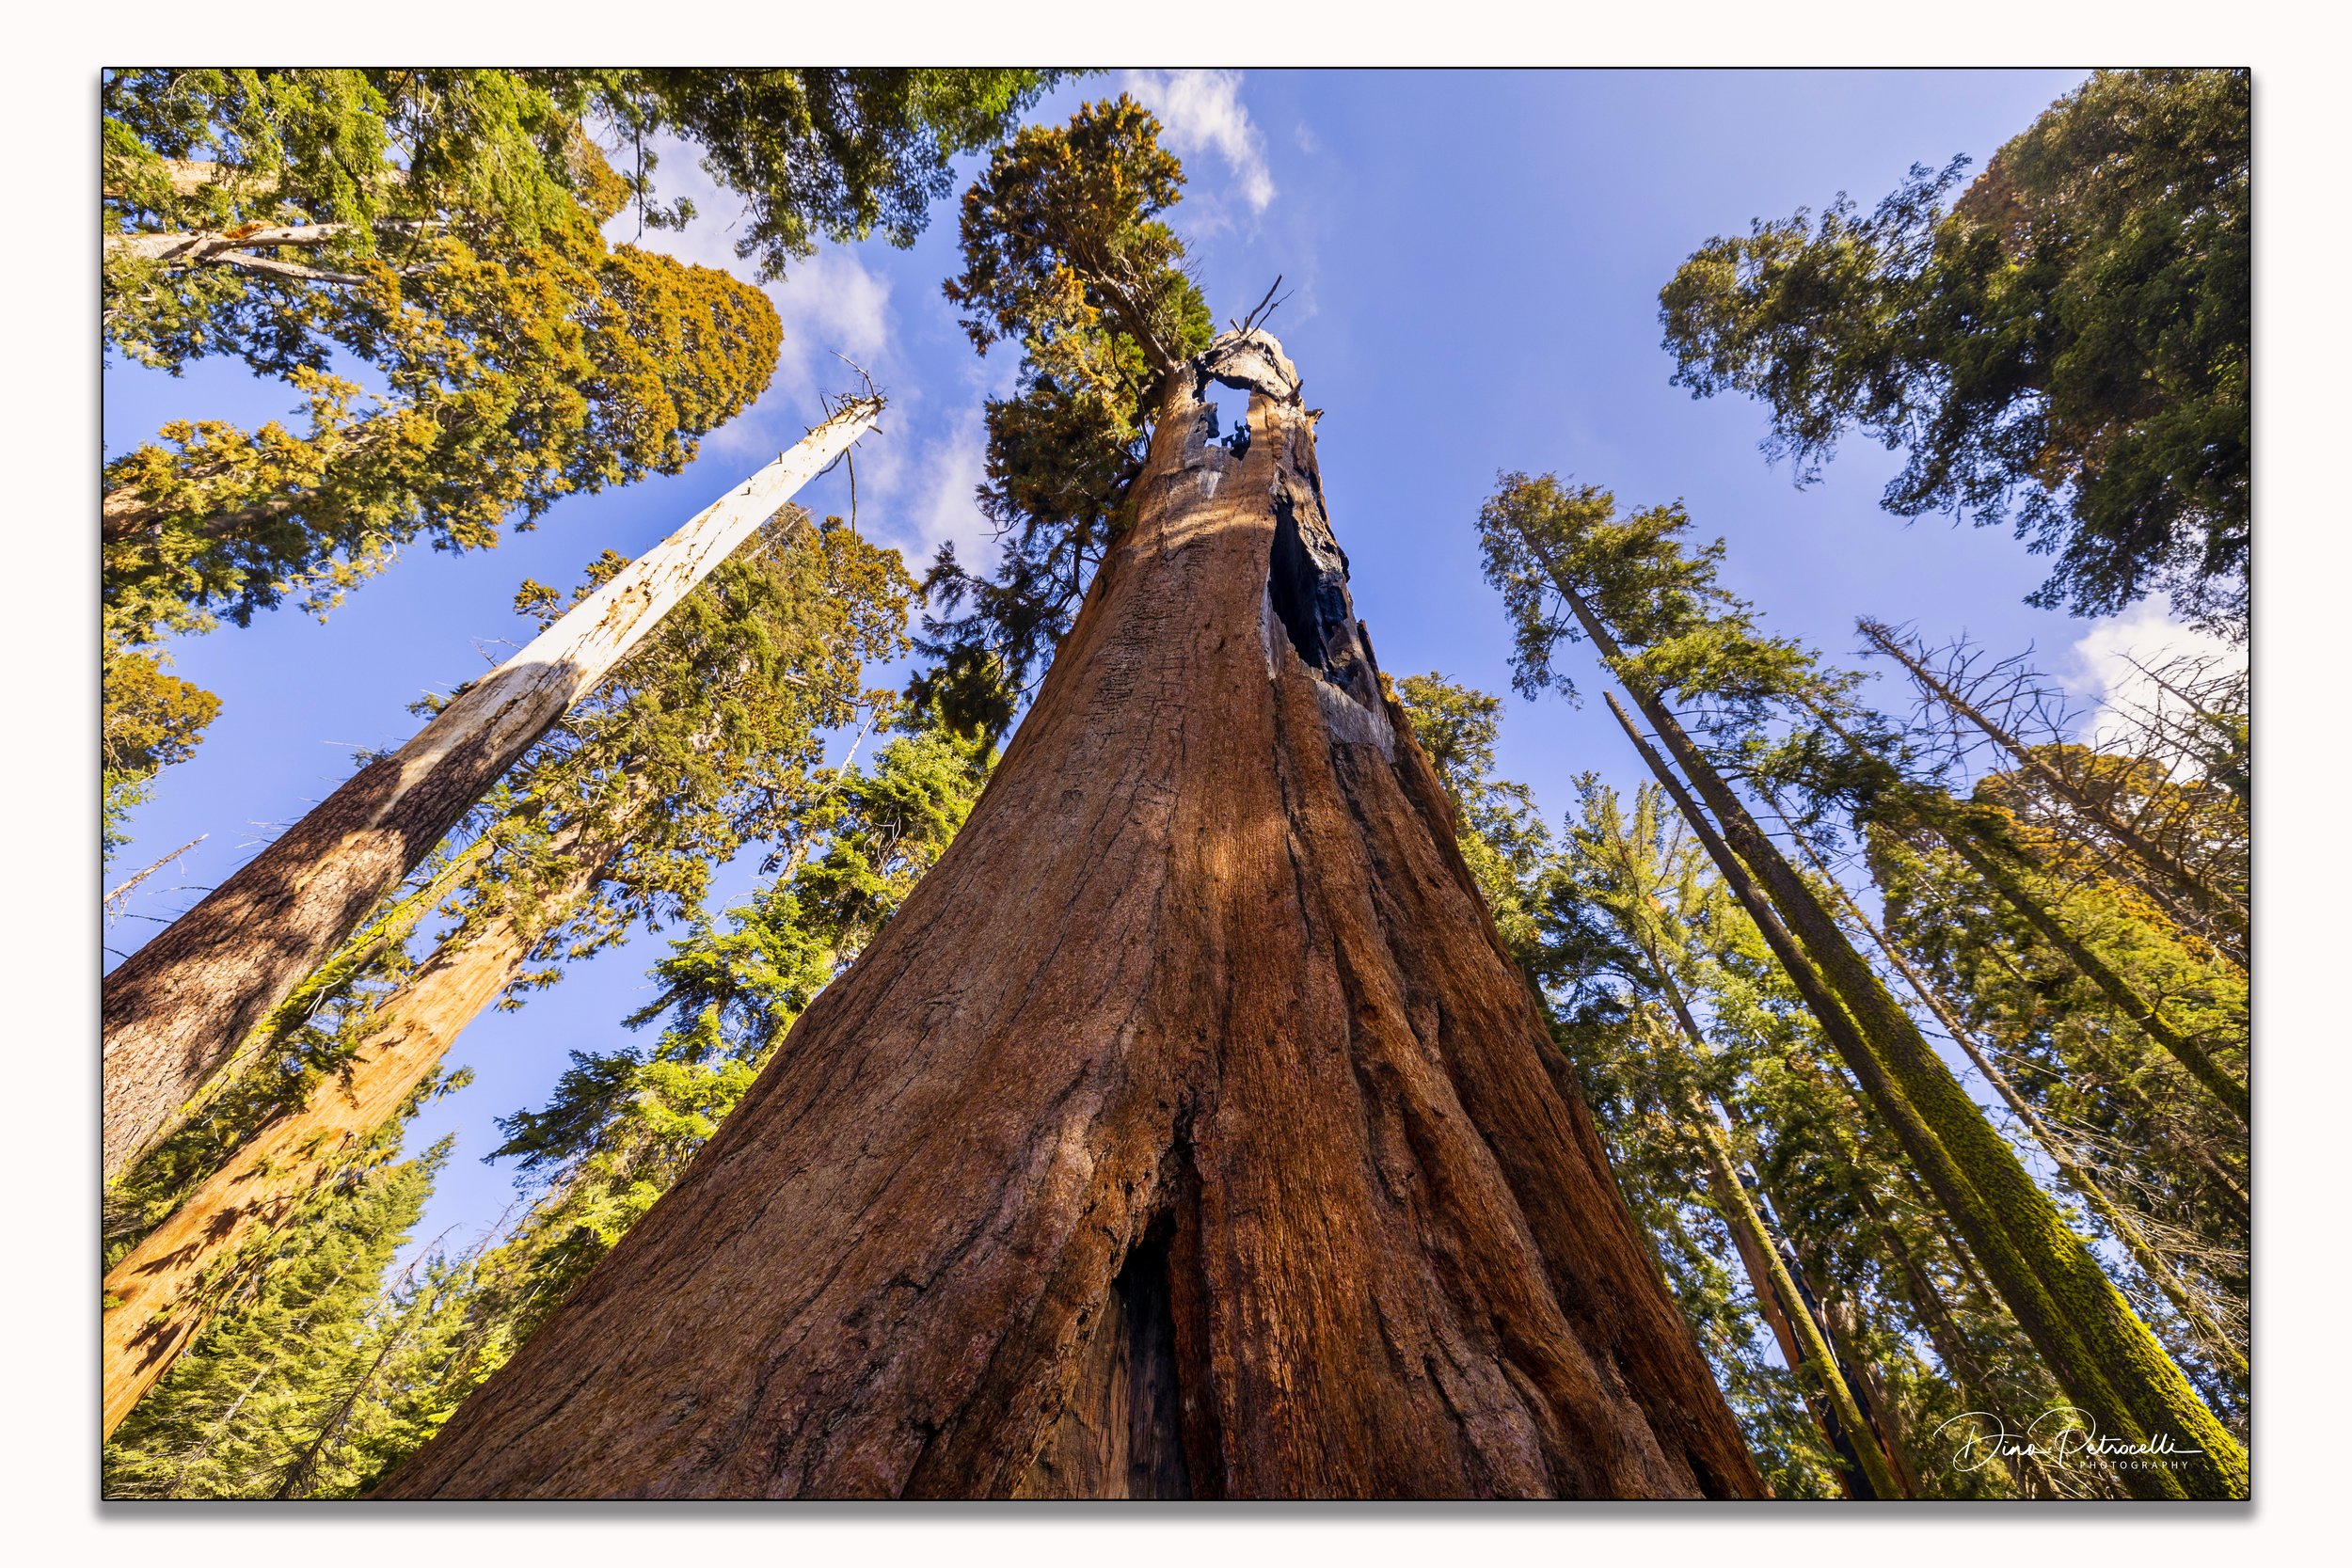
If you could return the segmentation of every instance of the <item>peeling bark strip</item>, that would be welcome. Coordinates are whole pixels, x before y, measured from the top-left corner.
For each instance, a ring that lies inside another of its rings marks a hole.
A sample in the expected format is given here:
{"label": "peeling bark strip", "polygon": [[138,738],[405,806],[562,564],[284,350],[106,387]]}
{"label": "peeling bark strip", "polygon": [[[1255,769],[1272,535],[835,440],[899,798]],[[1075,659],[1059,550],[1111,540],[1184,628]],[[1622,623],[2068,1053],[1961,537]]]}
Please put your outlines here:
{"label": "peeling bark strip", "polygon": [[[1728,1412],[1623,1204],[1584,1107],[1554,1089],[1547,1028],[1478,900],[1436,777],[1380,686],[1325,515],[1309,420],[1278,343],[1238,333],[1169,379],[1136,508],[970,822],[872,945],[809,1009],[717,1137],[564,1306],[377,1495],[389,1497],[1756,1497],[1762,1487]],[[1252,390],[1248,443],[1217,444],[1199,374]]]}
{"label": "peeling bark strip", "polygon": [[880,416],[881,398],[853,399],[793,448],[645,554],[450,705],[397,752],[364,768],[105,978],[102,1005],[104,1061],[103,1155],[105,1178],[172,1124],[181,1106],[246,1036],[422,859],[481,794],[780,506],[842,453]]}

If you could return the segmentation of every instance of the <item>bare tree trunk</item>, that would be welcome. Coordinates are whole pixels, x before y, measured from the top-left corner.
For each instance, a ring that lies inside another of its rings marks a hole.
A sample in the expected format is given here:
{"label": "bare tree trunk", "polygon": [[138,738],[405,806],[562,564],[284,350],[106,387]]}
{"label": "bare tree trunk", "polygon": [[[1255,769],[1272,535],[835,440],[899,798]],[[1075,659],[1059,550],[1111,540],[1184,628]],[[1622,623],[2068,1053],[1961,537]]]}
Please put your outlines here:
{"label": "bare tree trunk", "polygon": [[1867,640],[1904,667],[1923,692],[1978,728],[2021,766],[2041,780],[2084,817],[2125,847],[2166,888],[2207,917],[2226,923],[2234,940],[2216,944],[2232,962],[2245,968],[2249,912],[2241,901],[2200,877],[2183,862],[2090,794],[2038,752],[2029,750],[1932,673],[1884,625],[1865,618],[1856,624]]}
{"label": "bare tree trunk", "polygon": [[[1264,334],[1233,334],[1169,377],[1136,504],[1030,711],[964,829],[876,940],[802,1017],[749,1094],[673,1188],[378,1497],[1755,1497],[1762,1488],[1739,1433],[1619,1196],[1586,1110],[1553,1088],[1548,1032],[1455,848],[1444,792],[1379,681],[1328,524],[1296,374]],[[1246,448],[1212,443],[1209,376],[1253,390]]]}
{"label": "bare tree trunk", "polygon": [[[2109,1438],[2122,1443],[2161,1445],[2170,1467],[2132,1468],[2125,1477],[2137,1496],[2235,1498],[2248,1495],[2249,1468],[2244,1449],[2217,1419],[2019,1161],[1854,950],[1819,900],[1655,696],[1628,687],[1723,822],[1720,832],[1611,694],[1608,704],[1645,763],[1668,791],[1839,1054],[1979,1260],[2059,1384]],[[1614,670],[1623,667],[1618,647],[1563,578],[1561,592]]]}
{"label": "bare tree trunk", "polygon": [[190,851],[208,837],[208,833],[198,836],[134,873],[103,896],[102,908],[110,912],[128,896],[130,893],[156,872]]}
{"label": "bare tree trunk", "polygon": [[2078,970],[2094,983],[2113,1006],[2176,1061],[2208,1093],[2241,1123],[2250,1126],[2250,1089],[2222,1068],[2202,1046],[2168,1020],[2156,1004],[2141,994],[2082,940],[2067,929],[2053,910],[2027,888],[2012,868],[1978,842],[1964,826],[1935,821],[1938,835]]}
{"label": "bare tree trunk", "polygon": [[1793,1380],[1840,1463],[1841,1480],[1851,1497],[1866,1499],[1897,1499],[1910,1494],[1897,1480],[1843,1373],[1839,1358],[1826,1338],[1825,1324],[1813,1315],[1810,1300],[1740,1178],[1729,1146],[1708,1107],[1693,1102],[1684,1107],[1698,1135],[1708,1169],[1709,1195],[1727,1222],[1760,1307],[1780,1344]]}
{"label": "bare tree trunk", "polygon": [[879,397],[850,401],[795,447],[627,568],[501,666],[466,690],[399,751],[363,769],[106,977],[102,1001],[104,1061],[103,1159],[106,1178],[174,1122],[180,1107],[257,1023],[420,862],[492,783],[770,515],[873,423],[882,405]]}
{"label": "bare tree trunk", "polygon": [[[101,251],[105,261],[152,260],[182,270],[210,265],[226,266],[307,281],[350,286],[368,282],[365,275],[332,272],[250,252],[281,248],[306,248],[328,244],[351,227],[340,223],[312,225],[246,225],[235,230],[106,235]],[[415,230],[421,225],[385,225]]]}
{"label": "bare tree trunk", "polygon": [[528,923],[502,912],[472,931],[447,939],[371,1016],[367,1037],[341,1073],[321,1085],[307,1104],[262,1126],[106,1275],[102,1330],[103,1435],[109,1435],[215,1315],[225,1284],[219,1274],[250,1238],[276,1230],[348,1165],[351,1151],[390,1118],[437,1067],[464,1029],[520,973],[539,937],[596,883],[626,835],[607,830],[592,847],[568,829],[548,846],[551,853],[573,858],[576,869],[540,898]]}
{"label": "bare tree trunk", "polygon": [[[1901,1411],[1873,1358],[1857,1351],[1844,1365],[1858,1402],[1907,1497],[1916,1497],[1922,1489],[1908,1452],[1913,1439]],[[1838,1295],[1820,1304],[1825,1332],[1836,1344],[1858,1345],[1862,1327],[1859,1311],[1851,1296]]]}

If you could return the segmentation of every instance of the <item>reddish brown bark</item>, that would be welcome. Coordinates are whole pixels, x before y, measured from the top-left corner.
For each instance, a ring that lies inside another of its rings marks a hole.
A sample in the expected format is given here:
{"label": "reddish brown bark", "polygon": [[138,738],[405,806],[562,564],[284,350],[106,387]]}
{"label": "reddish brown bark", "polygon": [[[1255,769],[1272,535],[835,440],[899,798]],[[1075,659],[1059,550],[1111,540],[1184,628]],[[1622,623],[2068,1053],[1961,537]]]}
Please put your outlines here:
{"label": "reddish brown bark", "polygon": [[213,1318],[221,1302],[217,1269],[256,1236],[268,1234],[300,1212],[305,1200],[344,1170],[355,1149],[394,1115],[440,1063],[464,1028],[516,977],[542,933],[594,887],[621,841],[616,832],[588,846],[569,828],[551,846],[558,854],[577,854],[577,869],[537,901],[532,917],[501,911],[475,929],[445,941],[371,1016],[369,1035],[338,1074],[322,1085],[309,1102],[263,1125],[105,1276],[102,1328],[102,1435],[109,1435]]}
{"label": "reddish brown bark", "polygon": [[811,1008],[714,1141],[567,1303],[378,1494],[385,1497],[1403,1496],[1756,1497],[1762,1487],[1728,1413],[1620,1199],[1586,1112],[1547,1072],[1548,1032],[1461,863],[1440,786],[1379,684],[1325,516],[1310,421],[1279,349],[1262,334],[1224,340],[1203,364],[1253,392],[1247,449],[1218,447],[1192,369],[1172,375],[1129,528],[1117,542],[1035,705],[964,830],[871,947]]}

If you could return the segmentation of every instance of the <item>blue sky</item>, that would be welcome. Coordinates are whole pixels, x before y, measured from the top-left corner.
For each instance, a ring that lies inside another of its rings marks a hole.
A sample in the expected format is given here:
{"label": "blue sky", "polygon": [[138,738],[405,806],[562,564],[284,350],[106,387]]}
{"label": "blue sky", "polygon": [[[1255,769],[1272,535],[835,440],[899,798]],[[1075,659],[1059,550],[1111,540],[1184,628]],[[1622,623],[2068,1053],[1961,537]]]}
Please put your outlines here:
{"label": "blue sky", "polygon": [[[1681,499],[1703,531],[1727,539],[1726,578],[1781,629],[1844,655],[1856,613],[1917,624],[1931,640],[1967,633],[2005,654],[2037,644],[2046,668],[2097,681],[2075,646],[2145,645],[2169,632],[2152,610],[2101,627],[2023,606],[2044,566],[2003,531],[1891,517],[1876,502],[1897,459],[1867,444],[1844,448],[1820,483],[1802,490],[1759,453],[1763,411],[1740,398],[1696,402],[1668,384],[1655,295],[1685,255],[1711,236],[1850,192],[1867,206],[1916,163],[1985,156],[2081,77],[2072,71],[1255,71],[1101,76],[1060,90],[1033,113],[1059,120],[1082,99],[1127,87],[1161,112],[1191,183],[1174,214],[1218,320],[1244,312],[1279,273],[1295,295],[1271,322],[1305,377],[1335,531],[1351,557],[1355,602],[1392,675],[1430,670],[1507,693],[1509,636],[1478,567],[1474,516],[1499,468],[1549,469],[1611,487],[1629,505]],[[166,772],[115,863],[118,877],[201,833],[204,845],[130,900],[135,916],[168,917],[348,775],[354,749],[396,744],[417,726],[405,705],[482,672],[529,634],[509,605],[522,577],[564,583],[605,548],[639,553],[818,419],[817,397],[850,380],[833,350],[870,368],[895,404],[859,456],[860,527],[920,562],[943,538],[979,547],[980,402],[1009,385],[1010,352],[976,358],[938,291],[956,267],[953,204],[944,202],[916,247],[829,247],[773,290],[788,340],[771,389],[680,475],[558,505],[534,531],[467,557],[416,550],[319,624],[289,609],[179,645],[179,672],[220,693],[224,710],[194,761]],[[491,1117],[541,1102],[572,1050],[618,1044],[663,939],[643,935],[587,962],[518,1011],[479,1019],[453,1053],[477,1081],[420,1117],[410,1147],[454,1131],[459,1147],[419,1235],[465,1244],[512,1201],[508,1172],[478,1163],[496,1139]],[[1555,823],[1586,768],[1629,790],[1642,775],[1605,709],[1508,700],[1500,771],[1529,784]],[[173,417],[258,421],[292,412],[292,394],[225,366],[197,366],[178,380],[110,362],[103,382],[107,451],[126,451]],[[681,150],[661,164],[665,194],[693,194],[706,218],[663,245],[693,260],[730,264],[730,212]],[[848,510],[839,472],[803,494],[818,513]],[[106,941],[127,950],[160,927],[130,917]],[[719,878],[721,901],[749,890],[748,865]]]}

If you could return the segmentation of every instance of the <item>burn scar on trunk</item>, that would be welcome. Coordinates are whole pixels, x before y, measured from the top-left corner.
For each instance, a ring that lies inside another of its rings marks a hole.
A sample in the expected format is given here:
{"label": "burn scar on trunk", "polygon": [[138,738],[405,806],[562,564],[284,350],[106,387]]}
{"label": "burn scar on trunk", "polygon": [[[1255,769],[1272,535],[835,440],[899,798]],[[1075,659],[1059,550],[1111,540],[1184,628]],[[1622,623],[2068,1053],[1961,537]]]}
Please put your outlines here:
{"label": "burn scar on trunk", "polygon": [[[1196,423],[1187,434],[1186,468],[1199,464],[1206,497],[1225,472],[1238,469],[1256,438],[1274,444],[1270,505],[1274,519],[1261,629],[1270,679],[1279,668],[1278,636],[1295,651],[1315,683],[1319,707],[1335,742],[1375,745],[1392,762],[1395,746],[1369,637],[1354,613],[1347,587],[1348,562],[1328,524],[1313,453],[1311,418],[1303,406],[1296,372],[1271,339],[1255,332],[1226,336],[1193,364]],[[1207,390],[1214,385],[1249,391],[1256,430],[1248,420],[1222,444],[1216,440],[1218,420]]]}

